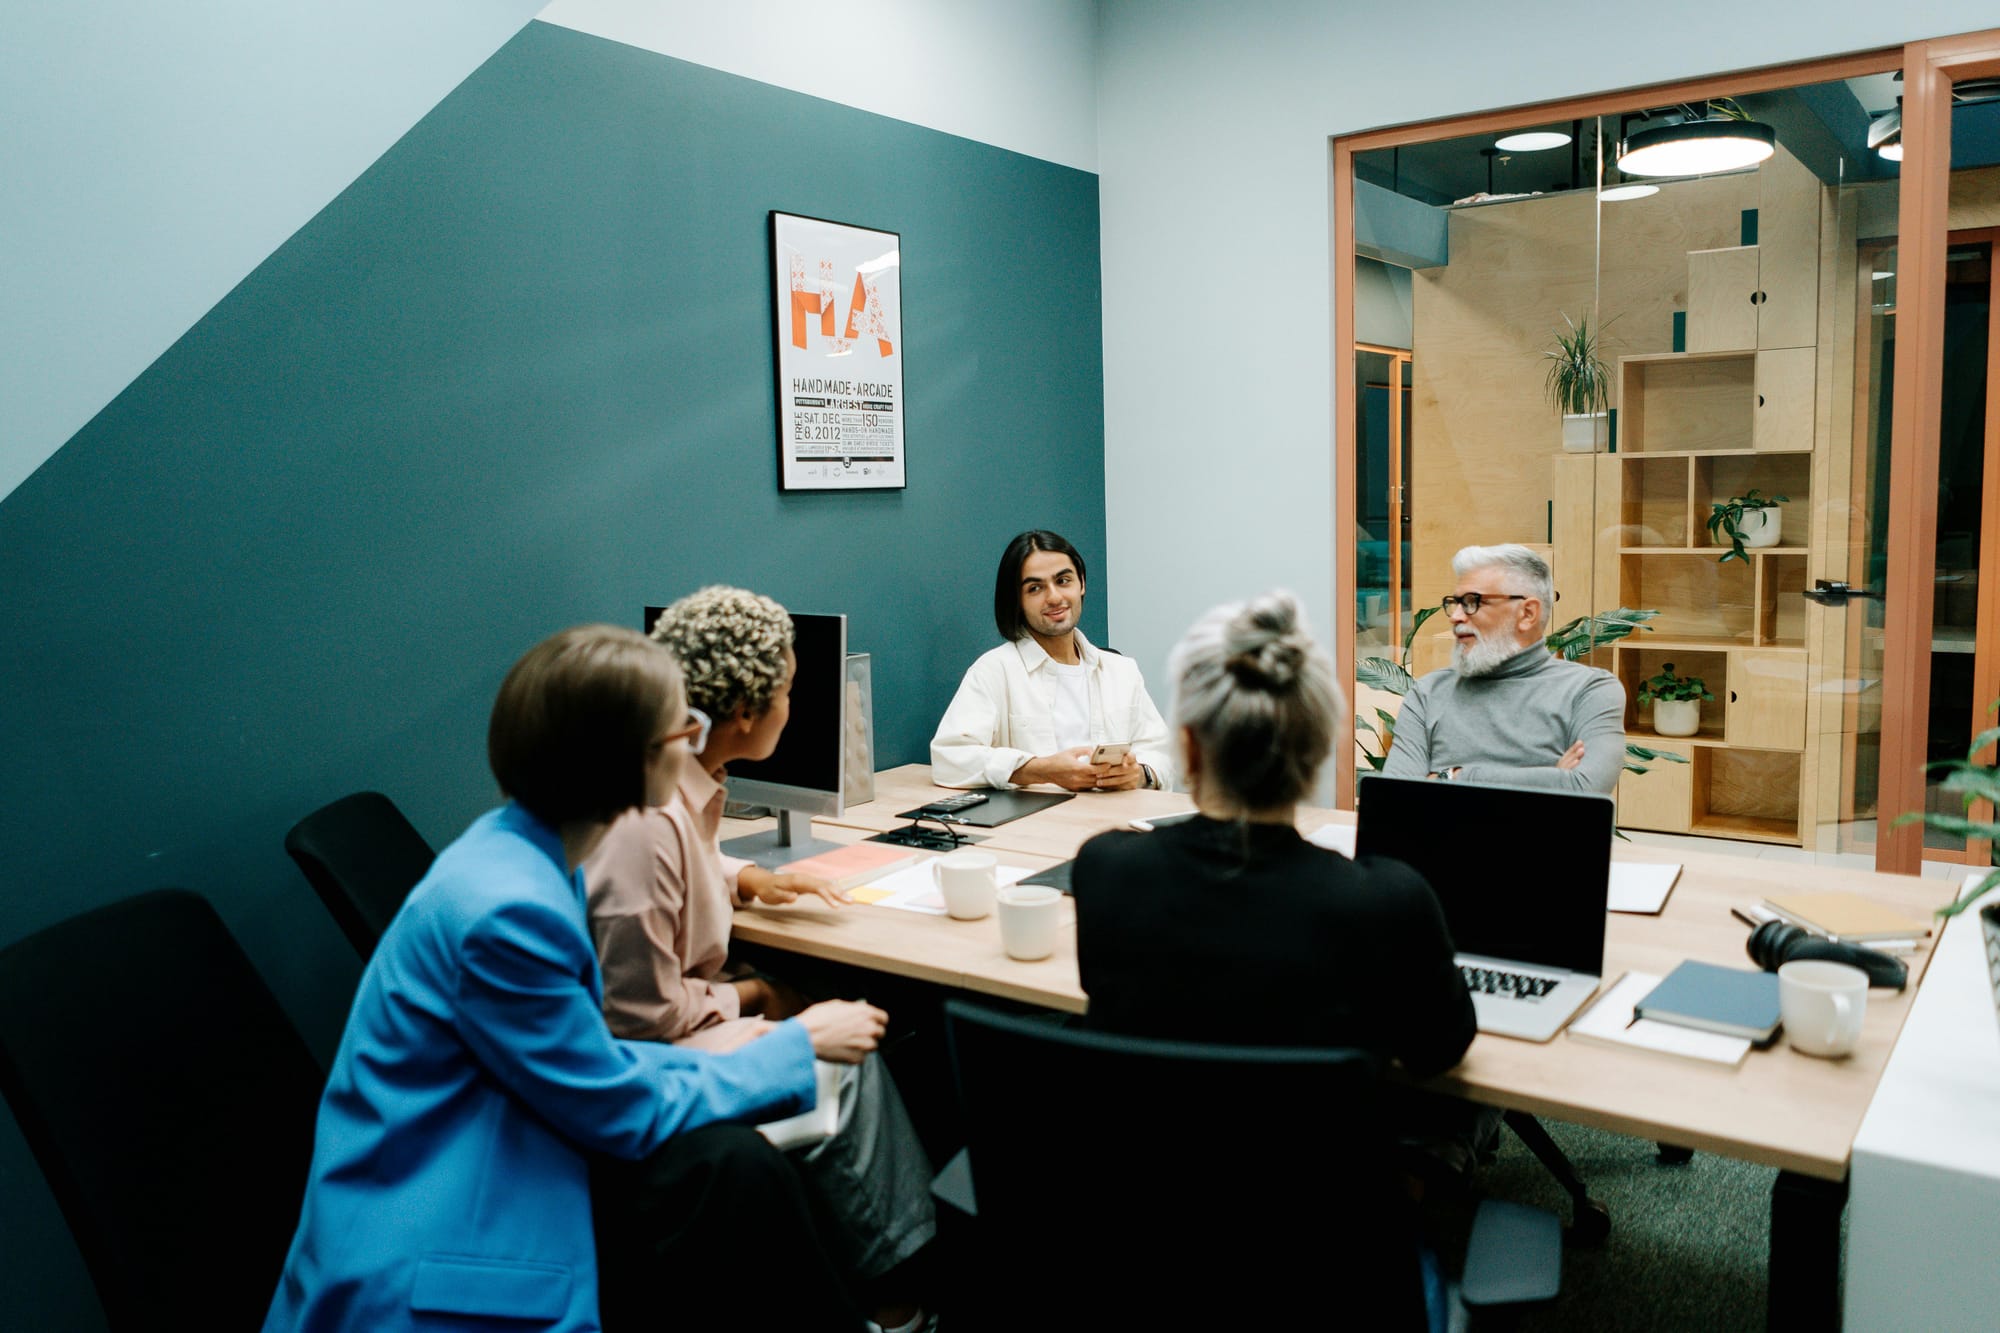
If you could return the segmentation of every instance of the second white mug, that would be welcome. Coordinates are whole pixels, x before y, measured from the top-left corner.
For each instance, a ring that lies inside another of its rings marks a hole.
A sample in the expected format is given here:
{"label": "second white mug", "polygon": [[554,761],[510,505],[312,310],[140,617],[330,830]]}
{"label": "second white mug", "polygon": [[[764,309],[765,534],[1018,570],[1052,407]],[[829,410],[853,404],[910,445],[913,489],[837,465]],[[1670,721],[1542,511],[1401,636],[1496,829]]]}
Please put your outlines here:
{"label": "second white mug", "polygon": [[1036,961],[1050,957],[1055,951],[1061,920],[1060,907],[1061,893],[1054,888],[1031,885],[1012,885],[999,894],[999,922],[1003,948],[1009,957],[1023,961]]}
{"label": "second white mug", "polygon": [[1847,964],[1822,960],[1797,960],[1783,964],[1778,970],[1781,1014],[1789,1045],[1809,1055],[1832,1057],[1849,1054],[1857,1046],[1866,1009],[1868,978],[1864,972]]}
{"label": "second white mug", "polygon": [[990,853],[973,850],[960,850],[940,857],[931,862],[932,877],[944,900],[948,915],[954,919],[973,920],[985,917],[993,911],[997,889],[997,859]]}

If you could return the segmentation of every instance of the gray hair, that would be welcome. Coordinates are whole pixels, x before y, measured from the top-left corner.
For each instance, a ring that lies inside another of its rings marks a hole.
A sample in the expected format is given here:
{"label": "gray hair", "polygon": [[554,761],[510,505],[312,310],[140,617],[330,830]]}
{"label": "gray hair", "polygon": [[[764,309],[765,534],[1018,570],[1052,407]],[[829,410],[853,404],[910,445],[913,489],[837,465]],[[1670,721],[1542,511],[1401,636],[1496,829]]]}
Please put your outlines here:
{"label": "gray hair", "polygon": [[1296,596],[1281,589],[1246,602],[1218,606],[1198,620],[1175,647],[1168,662],[1175,689],[1173,712],[1176,724],[1192,732],[1203,755],[1202,781],[1213,784],[1215,793],[1245,812],[1299,801],[1311,789],[1331,749],[1343,706],[1331,661],[1310,634]]}
{"label": "gray hair", "polygon": [[1467,546],[1457,551],[1452,560],[1454,577],[1461,579],[1476,570],[1491,568],[1503,570],[1508,586],[1506,592],[1535,597],[1540,602],[1544,627],[1551,621],[1555,599],[1550,568],[1540,556],[1524,545],[1509,543],[1490,546]]}

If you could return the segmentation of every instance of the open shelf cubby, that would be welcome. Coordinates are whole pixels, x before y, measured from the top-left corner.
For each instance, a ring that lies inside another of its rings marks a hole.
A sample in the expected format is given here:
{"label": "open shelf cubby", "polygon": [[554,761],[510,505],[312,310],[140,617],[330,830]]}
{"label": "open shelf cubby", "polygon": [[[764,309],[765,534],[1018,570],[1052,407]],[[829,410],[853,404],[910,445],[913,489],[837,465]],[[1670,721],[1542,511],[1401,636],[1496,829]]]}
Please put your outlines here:
{"label": "open shelf cubby", "polygon": [[1752,350],[1708,353],[1674,353],[1624,357],[1621,361],[1622,385],[1619,435],[1625,452],[1714,450],[1751,451],[1756,401],[1756,354]]}
{"label": "open shelf cubby", "polygon": [[[1649,639],[1641,646],[1633,648],[1631,639],[1623,642],[1617,654],[1616,670],[1626,694],[1625,731],[1642,745],[1669,739],[1695,744],[1720,744],[1724,741],[1726,701],[1728,697],[1728,653],[1718,650],[1701,650],[1683,646],[1659,646]],[[1668,663],[1673,664],[1677,677],[1700,677],[1715,700],[1702,702],[1700,727],[1693,737],[1670,738],[1659,736],[1652,728],[1653,704],[1637,702],[1644,685]]]}
{"label": "open shelf cubby", "polygon": [[1800,753],[1720,747],[1696,749],[1691,757],[1693,805],[1690,833],[1753,841],[1799,845]]}

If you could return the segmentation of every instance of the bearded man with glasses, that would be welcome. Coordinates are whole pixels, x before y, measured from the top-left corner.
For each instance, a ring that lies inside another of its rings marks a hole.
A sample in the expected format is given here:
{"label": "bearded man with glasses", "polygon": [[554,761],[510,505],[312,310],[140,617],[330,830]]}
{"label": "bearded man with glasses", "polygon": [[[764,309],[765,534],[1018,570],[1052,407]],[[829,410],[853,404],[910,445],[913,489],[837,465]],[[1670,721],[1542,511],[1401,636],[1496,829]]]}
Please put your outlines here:
{"label": "bearded man with glasses", "polygon": [[1554,591],[1548,564],[1524,545],[1463,547],[1452,559],[1456,590],[1441,601],[1454,633],[1452,664],[1418,680],[1402,703],[1383,775],[1410,778],[1424,777],[1564,791],[1612,793],[1623,767],[1625,690],[1610,672],[1560,658],[1544,646]]}

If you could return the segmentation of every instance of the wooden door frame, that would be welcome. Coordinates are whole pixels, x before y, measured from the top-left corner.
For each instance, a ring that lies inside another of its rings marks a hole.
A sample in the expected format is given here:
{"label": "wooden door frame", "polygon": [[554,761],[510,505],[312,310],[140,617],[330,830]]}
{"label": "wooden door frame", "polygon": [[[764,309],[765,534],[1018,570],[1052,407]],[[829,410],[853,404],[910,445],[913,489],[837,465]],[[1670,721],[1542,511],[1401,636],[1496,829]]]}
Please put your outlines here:
{"label": "wooden door frame", "polygon": [[[1948,248],[1949,146],[1952,84],[1960,80],[2000,75],[2000,29],[1909,44],[1904,50],[1903,145],[1898,228],[1897,330],[1892,418],[1884,629],[1883,724],[1880,757],[1876,869],[1917,875],[1923,859],[1923,829],[1918,823],[1898,824],[1897,816],[1925,809],[1931,636],[1943,364],[1945,261]],[[1895,652],[1898,644],[1926,646],[1922,653]]]}

